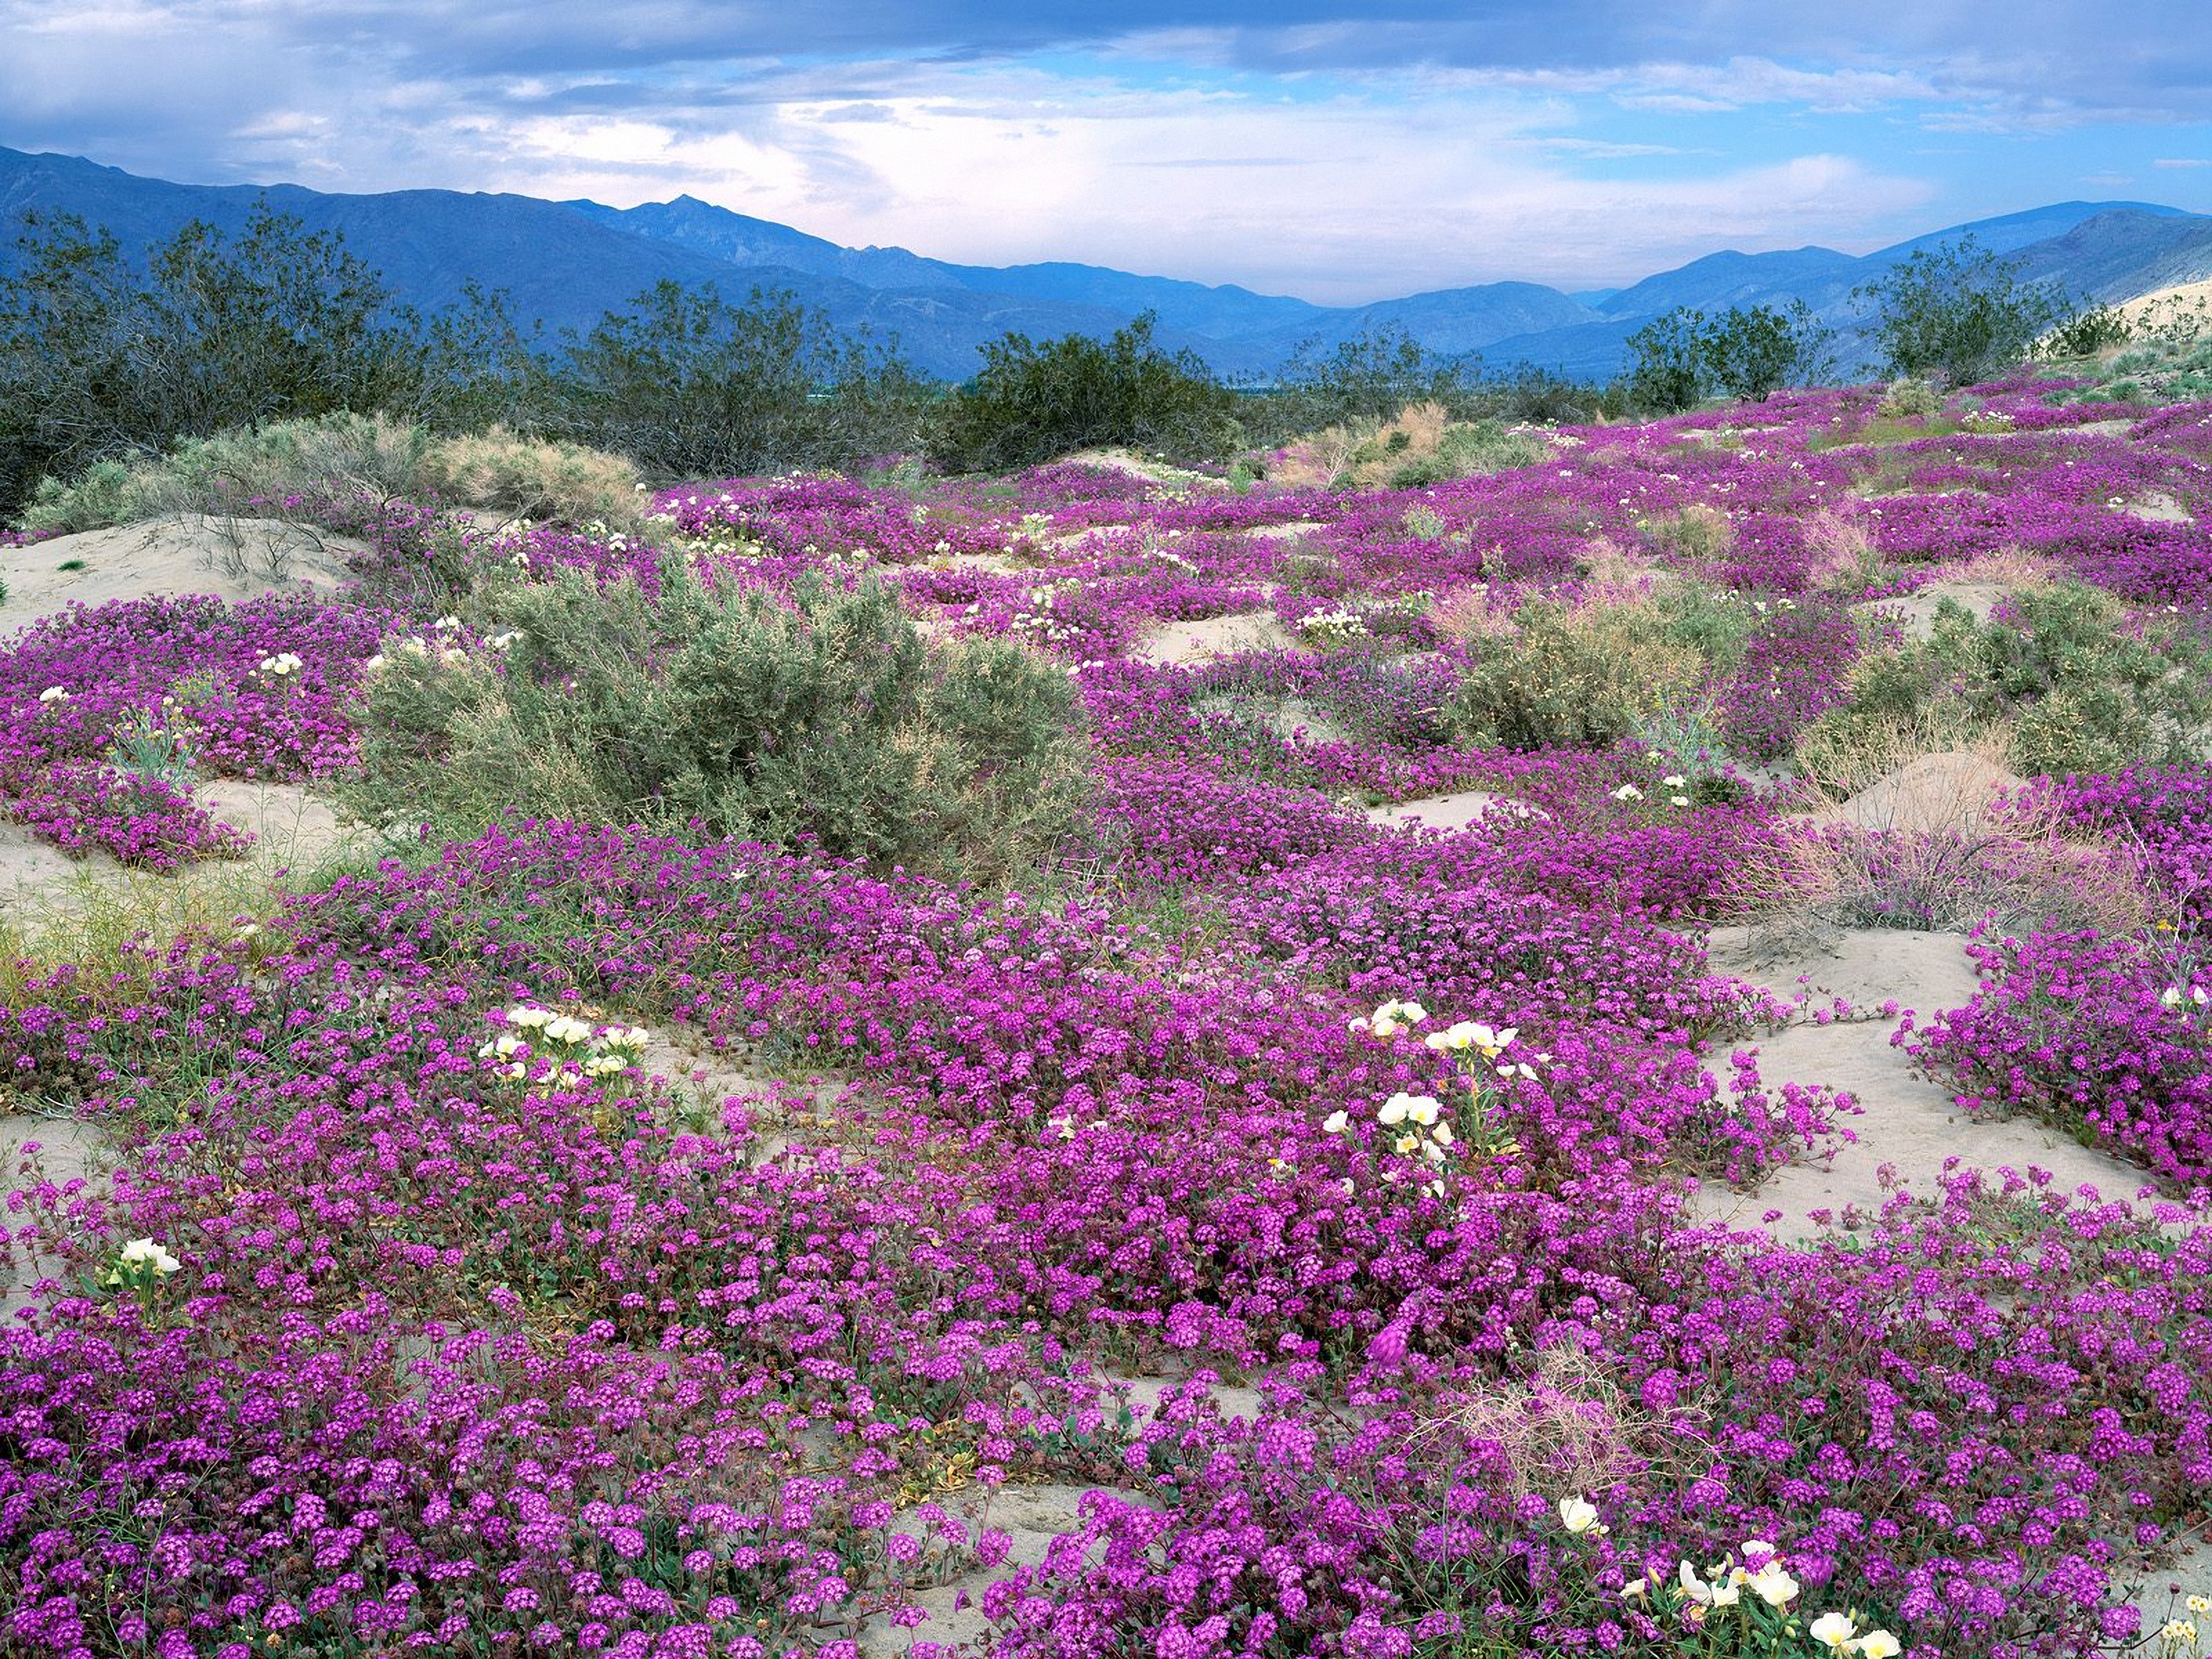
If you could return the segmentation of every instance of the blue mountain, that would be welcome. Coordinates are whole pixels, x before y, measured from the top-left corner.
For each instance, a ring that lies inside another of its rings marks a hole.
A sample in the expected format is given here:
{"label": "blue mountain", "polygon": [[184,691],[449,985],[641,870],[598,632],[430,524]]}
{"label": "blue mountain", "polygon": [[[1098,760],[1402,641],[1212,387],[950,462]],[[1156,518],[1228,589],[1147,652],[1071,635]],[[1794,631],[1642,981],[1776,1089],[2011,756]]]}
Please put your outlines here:
{"label": "blue mountain", "polygon": [[1537,283],[1500,282],[1431,291],[1358,307],[1325,307],[1292,297],[1060,261],[994,268],[938,260],[898,247],[854,248],[689,198],[627,209],[515,196],[427,190],[346,196],[294,186],[192,185],[139,177],[86,160],[0,149],[0,272],[21,259],[8,230],[27,213],[72,213],[111,232],[134,258],[196,218],[235,232],[260,198],[315,229],[341,233],[349,249],[380,271],[397,298],[431,314],[456,304],[470,283],[507,293],[514,315],[548,330],[583,329],[664,279],[741,299],[755,288],[787,292],[843,329],[893,337],[921,368],[956,379],[974,371],[981,346],[1012,331],[1042,338],[1074,331],[1101,336],[1150,310],[1166,344],[1194,349],[1223,373],[1264,380],[1308,344],[1326,350],[1379,327],[1401,328],[1440,355],[1478,354],[1492,367],[1533,366],[1588,380],[1619,372],[1628,337],[1646,321],[1679,306],[1707,310],[1802,301],[1838,326],[1848,352],[1863,334],[1855,290],[1912,253],[1965,238],[2018,261],[2023,276],[2090,300],[2113,300],[2212,275],[2212,218],[2152,204],[2069,202],[1937,230],[1861,258],[1817,246],[1768,253],[1717,252],[1622,288],[1571,295]]}

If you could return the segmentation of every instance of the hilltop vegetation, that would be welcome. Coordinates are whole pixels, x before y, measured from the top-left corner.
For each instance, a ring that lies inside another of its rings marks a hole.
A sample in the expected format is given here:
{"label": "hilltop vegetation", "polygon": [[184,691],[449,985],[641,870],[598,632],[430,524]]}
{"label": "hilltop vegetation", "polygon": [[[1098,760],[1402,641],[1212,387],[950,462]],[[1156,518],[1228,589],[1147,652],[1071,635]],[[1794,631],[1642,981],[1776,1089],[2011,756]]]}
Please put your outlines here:
{"label": "hilltop vegetation", "polygon": [[[790,311],[668,295],[615,320],[585,356],[632,398],[513,405],[300,410],[133,447],[40,490],[0,620],[0,808],[37,884],[0,909],[0,1654],[901,1653],[1358,1656],[1985,1656],[2202,1651],[2167,1575],[2211,1595],[2196,1547],[2212,1492],[2212,404],[2129,402],[2092,375],[1791,391],[1656,421],[1533,424],[1400,342],[1315,354],[1275,435],[1140,329],[1109,343],[1023,343],[933,410],[994,470],[954,475],[925,459],[650,484],[586,439],[690,440],[751,362],[783,399],[708,442],[854,443],[880,382]],[[69,581],[148,556],[100,525],[212,508],[316,534],[343,568],[249,600],[146,596],[71,608]],[[261,861],[223,804],[242,791],[351,811],[320,855]],[[1125,438],[1124,417],[1192,453],[1026,459],[993,443]]]}

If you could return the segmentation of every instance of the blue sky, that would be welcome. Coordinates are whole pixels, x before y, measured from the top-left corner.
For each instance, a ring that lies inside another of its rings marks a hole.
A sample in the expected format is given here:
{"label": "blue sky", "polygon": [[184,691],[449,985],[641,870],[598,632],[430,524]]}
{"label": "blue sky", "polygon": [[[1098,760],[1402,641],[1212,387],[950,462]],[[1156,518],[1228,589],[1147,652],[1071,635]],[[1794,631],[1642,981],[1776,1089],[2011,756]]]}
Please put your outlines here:
{"label": "blue sky", "polygon": [[526,0],[0,0],[0,144],[81,155],[135,172],[202,183],[291,181],[340,191],[442,186],[634,204],[685,193],[853,245],[894,245],[987,264],[1063,258],[1340,302],[1515,277],[1578,289],[1618,284],[1722,247],[1870,249],[1939,226],[2068,199],[2136,199],[2212,212],[2212,37],[2201,0],[1889,3],[1887,0],[1559,0],[1543,5],[1269,0],[1269,3],[961,3],[895,0],[853,3],[574,3]]}

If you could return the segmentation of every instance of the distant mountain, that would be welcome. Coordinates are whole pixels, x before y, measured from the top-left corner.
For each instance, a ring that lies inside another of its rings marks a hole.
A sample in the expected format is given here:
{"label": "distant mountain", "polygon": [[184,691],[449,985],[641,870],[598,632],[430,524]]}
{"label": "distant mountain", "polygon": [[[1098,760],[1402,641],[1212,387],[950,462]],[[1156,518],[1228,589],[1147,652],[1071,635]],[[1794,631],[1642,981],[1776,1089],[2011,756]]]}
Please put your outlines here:
{"label": "distant mountain", "polygon": [[1650,319],[1680,306],[1706,310],[1802,301],[1837,327],[1846,369],[1863,367],[1865,318],[1852,293],[1917,250],[1954,244],[1970,233],[1983,247],[2018,258],[2022,274],[2089,300],[2111,301],[2212,276],[2212,218],[2148,203],[2064,203],[1931,232],[1861,258],[1817,246],[1765,253],[1718,252],[1626,286],[1571,295],[1538,283],[1504,282],[1437,290],[1358,307],[1322,307],[1300,299],[1068,262],[988,268],[941,261],[896,247],[854,248],[689,198],[633,208],[434,190],[338,196],[295,186],[201,186],[143,179],[82,159],[0,149],[0,272],[15,266],[12,227],[26,210],[71,212],[110,229],[134,258],[197,217],[234,232],[260,196],[313,229],[342,232],[349,250],[379,270],[398,299],[429,313],[454,305],[470,281],[507,293],[518,318],[541,320],[550,334],[586,327],[661,280],[715,287],[738,301],[755,287],[788,291],[842,328],[893,337],[921,368],[956,379],[974,371],[981,347],[1012,331],[1041,339],[1075,331],[1103,337],[1144,310],[1157,313],[1164,343],[1195,350],[1222,373],[1265,380],[1308,342],[1325,351],[1378,327],[1401,328],[1437,354],[1477,353],[1492,367],[1534,366],[1581,379],[1606,379],[1621,369],[1627,338]]}

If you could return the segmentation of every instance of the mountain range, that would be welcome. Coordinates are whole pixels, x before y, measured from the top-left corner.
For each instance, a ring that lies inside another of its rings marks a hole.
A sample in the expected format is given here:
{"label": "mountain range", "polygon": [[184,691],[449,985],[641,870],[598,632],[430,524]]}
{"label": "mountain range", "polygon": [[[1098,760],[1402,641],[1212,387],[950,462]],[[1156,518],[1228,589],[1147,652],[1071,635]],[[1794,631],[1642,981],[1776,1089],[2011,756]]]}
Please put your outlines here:
{"label": "mountain range", "polygon": [[[1110,332],[1142,311],[1157,313],[1161,341],[1194,350],[1223,374],[1265,380],[1308,343],[1326,349],[1381,327],[1398,327],[1437,354],[1476,353],[1493,368],[1526,365],[1579,379],[1605,379],[1621,368],[1629,335],[1667,310],[1803,301],[1838,330],[1842,368],[1866,367],[1866,319],[1852,292],[1911,254],[1966,237],[2015,260],[2021,276],[2088,301],[2109,302],[2212,275],[2212,217],[2140,202],[2069,202],[1942,228],[1860,257],[1819,246],[1759,253],[1722,251],[1619,289],[1571,294],[1532,282],[1492,282],[1346,307],[1071,262],[989,267],[945,262],[896,247],[853,248],[686,197],[627,209],[512,195],[420,190],[358,195],[319,192],[294,185],[198,186],[139,177],[83,159],[0,149],[0,228],[15,228],[26,212],[69,212],[109,230],[134,258],[193,219],[235,233],[260,198],[314,229],[341,232],[349,250],[378,270],[396,297],[430,314],[456,303],[470,283],[506,292],[517,318],[542,320],[550,332],[585,328],[665,278],[741,299],[751,288],[787,290],[843,329],[896,337],[911,362],[951,379],[973,372],[981,346],[1013,331],[1035,337]],[[0,239],[0,274],[19,258],[10,236]]]}

